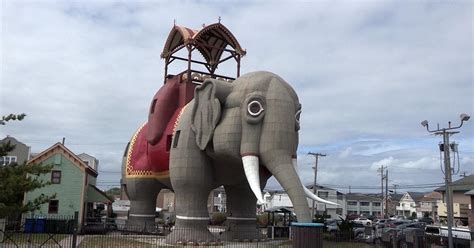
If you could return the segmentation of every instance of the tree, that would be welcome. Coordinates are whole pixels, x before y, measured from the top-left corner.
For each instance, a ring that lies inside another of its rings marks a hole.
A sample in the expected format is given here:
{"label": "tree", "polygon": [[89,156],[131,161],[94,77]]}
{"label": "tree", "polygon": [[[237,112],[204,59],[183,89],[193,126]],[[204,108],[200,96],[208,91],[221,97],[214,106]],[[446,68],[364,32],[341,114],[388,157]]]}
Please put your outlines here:
{"label": "tree", "polygon": [[112,187],[114,188],[111,188],[105,192],[108,197],[109,195],[109,198],[114,199],[116,198],[114,197],[121,194],[121,188],[117,187]]}
{"label": "tree", "polygon": [[[50,184],[50,183],[39,179],[38,176],[42,174],[48,173],[52,170],[52,165],[32,164],[26,164],[26,162],[22,164],[12,163],[0,167],[0,218],[7,217],[11,217],[16,218],[22,213],[36,210],[43,204],[56,197],[55,195],[49,196],[42,194],[38,197],[30,201],[23,203],[24,194]],[[26,116],[25,114],[15,115],[11,114],[7,116],[1,116],[0,125],[5,125],[7,121],[16,120],[21,120]],[[5,156],[9,152],[14,150],[15,146],[8,142],[0,144],[0,156]]]}

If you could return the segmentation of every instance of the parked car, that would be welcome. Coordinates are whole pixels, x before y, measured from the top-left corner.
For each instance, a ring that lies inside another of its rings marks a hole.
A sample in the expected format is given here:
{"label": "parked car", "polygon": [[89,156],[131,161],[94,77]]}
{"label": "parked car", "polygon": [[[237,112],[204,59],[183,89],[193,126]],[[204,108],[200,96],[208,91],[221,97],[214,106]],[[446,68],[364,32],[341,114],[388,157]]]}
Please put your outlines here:
{"label": "parked car", "polygon": [[391,220],[401,220],[405,219],[405,216],[393,215],[388,218]]}
{"label": "parked car", "polygon": [[365,229],[367,225],[365,225],[359,222],[355,222],[354,220],[353,225],[353,233],[355,238],[361,237],[359,236],[363,234],[364,234]]}
{"label": "parked car", "polygon": [[391,221],[390,219],[380,219],[376,221],[374,225],[378,227],[382,227],[383,228],[385,224]]}
{"label": "parked car", "polygon": [[358,217],[360,218],[356,218],[354,221],[354,223],[360,223],[364,225],[364,226],[371,225],[372,225],[372,221],[370,219],[363,217]]}
{"label": "parked car", "polygon": [[[354,238],[362,237],[360,236],[363,234],[367,226],[360,223],[352,222],[352,234]],[[331,233],[332,234],[336,234],[339,232],[339,228],[338,224],[341,224],[342,221],[338,221],[330,223],[326,226],[327,228],[327,232]]]}
{"label": "parked car", "polygon": [[412,223],[412,221],[410,220],[398,220],[394,221],[390,221],[385,224],[385,228],[386,227],[394,228],[400,225]]}
{"label": "parked car", "polygon": [[[380,239],[384,244],[392,244],[395,242],[397,243],[397,247],[401,247],[401,245],[406,245],[409,243],[414,243],[413,239],[406,240],[407,233],[410,233],[410,237],[414,237],[413,235],[418,236],[416,235],[420,233],[424,233],[424,228],[425,230],[426,223],[420,222],[412,222],[408,220],[402,220],[398,221],[388,222],[387,225],[388,227],[383,228],[381,232]],[[413,229],[419,229],[418,231]],[[409,230],[411,231],[404,231]],[[408,247],[404,246],[402,247]]]}
{"label": "parked car", "polygon": [[338,225],[336,225],[342,221],[334,221],[326,224],[326,228],[327,232],[332,233],[337,232],[338,230]]}
{"label": "parked car", "polygon": [[422,222],[423,222],[429,225],[433,224],[434,222],[432,218],[428,217],[425,217],[421,218],[417,221]]}

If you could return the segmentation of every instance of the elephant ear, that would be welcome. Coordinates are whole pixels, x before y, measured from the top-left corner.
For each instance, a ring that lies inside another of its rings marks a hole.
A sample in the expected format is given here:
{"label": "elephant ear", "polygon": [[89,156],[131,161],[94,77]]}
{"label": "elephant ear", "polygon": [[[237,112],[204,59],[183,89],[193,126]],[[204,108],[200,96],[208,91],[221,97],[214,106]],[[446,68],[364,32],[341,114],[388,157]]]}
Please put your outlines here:
{"label": "elephant ear", "polygon": [[231,87],[227,82],[212,79],[206,79],[202,85],[198,86],[195,90],[194,104],[192,114],[191,127],[196,135],[196,145],[202,150],[204,150],[212,138],[216,127],[221,117],[221,102],[225,101],[225,97],[230,93]]}

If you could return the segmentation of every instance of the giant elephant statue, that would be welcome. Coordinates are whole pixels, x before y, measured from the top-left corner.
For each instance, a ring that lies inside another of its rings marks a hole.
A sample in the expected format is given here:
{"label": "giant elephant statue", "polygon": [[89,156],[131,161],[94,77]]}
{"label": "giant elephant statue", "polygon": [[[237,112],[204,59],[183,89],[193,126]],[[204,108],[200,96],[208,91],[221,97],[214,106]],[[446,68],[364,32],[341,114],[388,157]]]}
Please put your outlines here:
{"label": "giant elephant statue", "polygon": [[[312,222],[307,197],[330,204],[334,203],[318,198],[303,186],[295,170],[301,105],[295,92],[290,85],[277,75],[267,72],[253,72],[240,77],[231,83],[209,78],[195,89],[194,99],[182,108],[168,102],[160,111],[171,108],[170,112],[155,118],[164,118],[166,123],[151,131],[147,125],[158,122],[152,118],[135,133],[125,153],[123,182],[131,201],[130,221],[154,221],[156,195],[163,188],[169,188],[175,192],[176,202],[176,218],[175,229],[167,238],[167,242],[174,243],[181,240],[207,241],[217,239],[208,230],[209,215],[207,204],[209,194],[215,187],[224,186],[227,198],[227,223],[228,229],[225,233],[226,239],[250,239],[259,238],[255,231],[256,227],[256,202],[263,202],[262,190],[269,178],[273,175],[288,194],[292,202],[299,222]],[[149,114],[156,112],[160,99],[172,99],[174,84],[166,85],[155,96]],[[169,169],[167,160],[159,157],[169,151]]]}

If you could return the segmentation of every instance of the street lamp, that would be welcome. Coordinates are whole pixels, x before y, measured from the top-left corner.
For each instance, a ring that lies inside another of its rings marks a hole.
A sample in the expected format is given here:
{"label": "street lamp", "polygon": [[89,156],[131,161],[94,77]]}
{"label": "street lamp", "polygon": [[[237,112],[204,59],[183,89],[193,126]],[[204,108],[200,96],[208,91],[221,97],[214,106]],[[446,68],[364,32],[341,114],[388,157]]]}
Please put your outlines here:
{"label": "street lamp", "polygon": [[427,120],[422,121],[421,125],[426,128],[429,133],[433,133],[436,135],[443,135],[443,144],[445,173],[446,202],[447,208],[448,232],[448,242],[449,248],[453,248],[453,238],[452,234],[453,218],[453,204],[452,187],[451,183],[452,179],[451,170],[449,148],[449,136],[460,132],[458,131],[448,131],[450,130],[457,129],[461,128],[464,122],[469,120],[470,116],[464,113],[460,115],[461,122],[459,126],[451,127],[451,121],[448,122],[448,128],[440,128],[439,123],[436,130],[429,130],[429,124]]}

